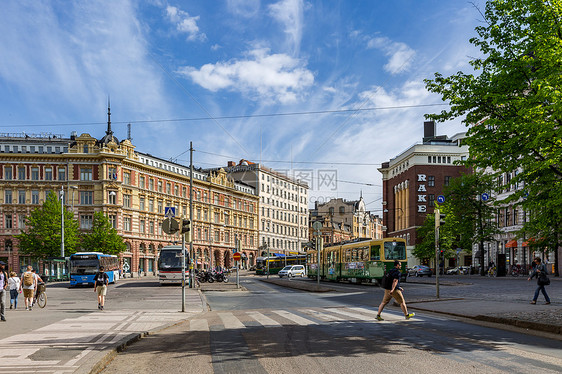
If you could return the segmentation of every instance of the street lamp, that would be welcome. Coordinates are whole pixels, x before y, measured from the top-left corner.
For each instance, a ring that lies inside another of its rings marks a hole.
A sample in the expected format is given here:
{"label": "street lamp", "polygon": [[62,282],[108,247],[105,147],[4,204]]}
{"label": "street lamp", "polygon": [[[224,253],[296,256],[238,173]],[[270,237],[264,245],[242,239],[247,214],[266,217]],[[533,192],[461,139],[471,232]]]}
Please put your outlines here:
{"label": "street lamp", "polygon": [[60,194],[61,204],[61,257],[63,258],[65,257],[64,238],[64,188],[65,187],[61,186]]}

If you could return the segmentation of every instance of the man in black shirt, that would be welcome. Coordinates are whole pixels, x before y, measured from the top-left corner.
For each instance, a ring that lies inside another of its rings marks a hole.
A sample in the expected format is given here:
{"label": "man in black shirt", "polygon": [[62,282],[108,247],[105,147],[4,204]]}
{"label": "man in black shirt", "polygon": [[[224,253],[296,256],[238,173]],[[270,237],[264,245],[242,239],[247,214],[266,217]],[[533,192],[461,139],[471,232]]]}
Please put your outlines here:
{"label": "man in black shirt", "polygon": [[390,301],[392,297],[399,303],[402,310],[406,319],[412,318],[416,313],[408,313],[406,304],[402,294],[402,290],[403,290],[400,286],[400,278],[401,274],[400,270],[401,266],[401,262],[396,259],[394,263],[395,267],[388,272],[387,277],[389,280],[386,285],[384,283],[385,293],[383,299],[379,307],[378,312],[376,319],[379,321],[385,320],[380,316],[384,308]]}
{"label": "man in black shirt", "polygon": [[108,275],[104,271],[104,267],[100,265],[98,273],[94,277],[94,290],[97,294],[98,300],[98,309],[103,310],[104,306],[105,296],[107,291],[107,287],[109,279]]}

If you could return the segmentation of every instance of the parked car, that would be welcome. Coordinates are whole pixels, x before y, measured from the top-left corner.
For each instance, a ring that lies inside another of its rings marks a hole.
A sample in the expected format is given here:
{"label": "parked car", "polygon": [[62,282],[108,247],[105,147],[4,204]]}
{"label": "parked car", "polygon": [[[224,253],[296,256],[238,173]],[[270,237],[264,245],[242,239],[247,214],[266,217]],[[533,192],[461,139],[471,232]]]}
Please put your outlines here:
{"label": "parked car", "polygon": [[282,270],[280,270],[278,274],[280,278],[284,277],[285,276],[290,277],[294,277],[298,276],[303,277],[306,275],[305,272],[305,267],[302,265],[287,265],[289,266],[285,266]]}
{"label": "parked car", "polygon": [[461,272],[460,271],[459,267],[455,267],[453,268],[447,269],[446,274],[449,275],[457,275]]}
{"label": "parked car", "polygon": [[426,275],[429,277],[433,276],[432,275],[432,271],[428,266],[422,265],[416,265],[409,269],[408,270],[408,275],[411,276],[415,276],[417,277]]}

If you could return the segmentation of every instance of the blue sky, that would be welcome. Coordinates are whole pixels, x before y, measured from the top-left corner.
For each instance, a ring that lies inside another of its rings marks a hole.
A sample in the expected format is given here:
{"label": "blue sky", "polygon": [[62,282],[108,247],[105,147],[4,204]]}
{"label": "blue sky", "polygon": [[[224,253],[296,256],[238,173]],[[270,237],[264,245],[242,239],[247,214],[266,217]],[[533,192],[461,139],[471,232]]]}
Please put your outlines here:
{"label": "blue sky", "polygon": [[[3,0],[0,20],[0,132],[54,133],[69,136],[72,130],[101,138],[106,130],[108,95],[111,101],[113,131],[120,140],[127,137],[127,123],[131,123],[133,143],[139,151],[187,164],[189,142],[193,140],[195,166],[218,167],[232,160],[249,159],[294,175],[313,175],[310,194],[311,201],[340,197],[353,201],[362,192],[370,210],[380,214],[381,175],[376,168],[422,138],[424,114],[442,110],[440,98],[425,91],[423,80],[438,71],[446,75],[471,70],[468,61],[479,53],[467,42],[482,19],[474,4],[483,9],[485,1],[417,0],[376,1],[372,0],[319,1],[284,0],[276,1],[243,0],[183,1],[38,1]],[[438,133],[451,135],[465,130],[458,121],[437,125]]]}

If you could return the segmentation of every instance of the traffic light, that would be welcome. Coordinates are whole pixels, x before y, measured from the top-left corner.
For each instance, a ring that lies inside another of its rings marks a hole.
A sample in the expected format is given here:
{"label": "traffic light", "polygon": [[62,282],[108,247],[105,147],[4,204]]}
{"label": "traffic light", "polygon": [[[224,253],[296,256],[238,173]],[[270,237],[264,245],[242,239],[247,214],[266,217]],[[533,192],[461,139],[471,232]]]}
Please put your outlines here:
{"label": "traffic light", "polygon": [[444,226],[445,224],[445,222],[446,214],[440,213],[439,218],[439,226]]}
{"label": "traffic light", "polygon": [[191,226],[191,221],[188,219],[182,219],[181,224],[181,229],[180,233],[182,234],[186,234],[190,232]]}

